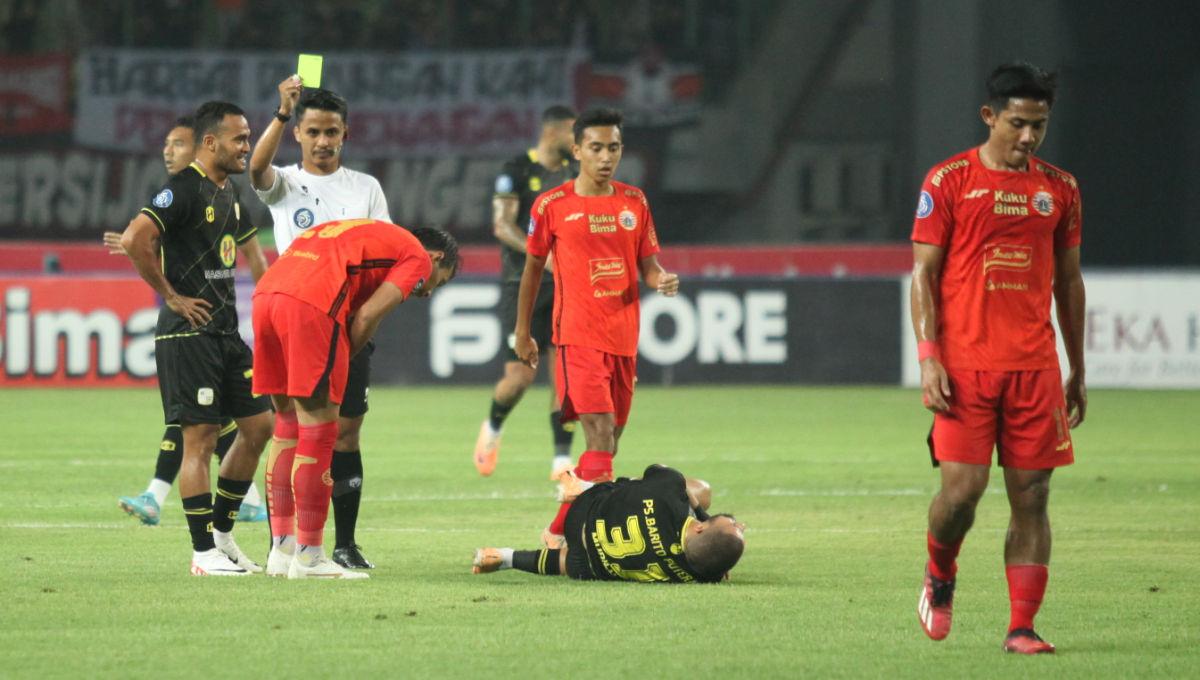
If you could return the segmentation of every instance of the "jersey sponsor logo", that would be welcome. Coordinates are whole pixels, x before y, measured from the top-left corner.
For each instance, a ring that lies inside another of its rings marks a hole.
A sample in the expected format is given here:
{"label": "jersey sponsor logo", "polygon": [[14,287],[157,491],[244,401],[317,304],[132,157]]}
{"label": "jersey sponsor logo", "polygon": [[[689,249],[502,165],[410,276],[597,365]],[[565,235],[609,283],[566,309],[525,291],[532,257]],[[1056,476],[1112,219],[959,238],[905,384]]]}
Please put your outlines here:
{"label": "jersey sponsor logo", "polygon": [[616,222],[617,218],[611,215],[606,215],[602,214],[596,215],[588,215],[589,228],[589,232],[593,234],[615,233],[617,230]]}
{"label": "jersey sponsor logo", "polygon": [[971,191],[964,195],[964,199],[972,199],[979,198],[985,196],[990,193],[989,189],[983,188],[985,189],[976,189]]}
{"label": "jersey sponsor logo", "polygon": [[1035,165],[1036,169],[1041,172],[1052,178],[1058,179],[1067,183],[1073,188],[1078,188],[1077,182],[1075,178],[1069,174],[1057,170],[1040,163]]}
{"label": "jersey sponsor logo", "polygon": [[206,207],[205,213],[206,221],[212,224],[215,220],[215,211],[214,207],[210,205]]}
{"label": "jersey sponsor logo", "polygon": [[627,287],[621,287],[620,289],[612,290],[595,289],[593,294],[594,298],[616,297],[624,295]]}
{"label": "jersey sponsor logo", "polygon": [[567,215],[563,221],[568,222],[580,219],[585,215],[581,212],[578,212]]}
{"label": "jersey sponsor logo", "polygon": [[1053,214],[1054,208],[1053,196],[1049,193],[1045,191],[1039,191],[1033,195],[1032,204],[1034,210],[1043,216],[1049,216]]}
{"label": "jersey sponsor logo", "polygon": [[307,208],[301,208],[296,210],[293,216],[293,223],[300,229],[307,229],[314,225],[315,219],[313,212]]}
{"label": "jersey sponsor logo", "polygon": [[232,235],[227,234],[223,236],[220,245],[219,252],[222,263],[227,267],[233,267],[236,261],[236,241]]}
{"label": "jersey sponsor logo", "polygon": [[514,186],[514,182],[512,176],[505,174],[503,174],[496,177],[494,191],[498,194],[508,194],[513,192]]}
{"label": "jersey sponsor logo", "polygon": [[1031,268],[1033,251],[1032,247],[1019,245],[989,244],[985,246],[984,263],[984,273],[994,269],[999,269],[1011,271],[1026,271]]}
{"label": "jersey sponsor logo", "polygon": [[969,161],[965,159],[960,159],[939,168],[934,174],[930,181],[933,186],[939,187],[944,177],[949,173],[957,169],[969,166]]}
{"label": "jersey sponsor logo", "polygon": [[616,258],[598,258],[589,260],[590,279],[593,284],[602,279],[613,278],[620,278],[626,275],[625,263],[623,258],[618,257]]}
{"label": "jersey sponsor logo", "polygon": [[565,191],[559,190],[552,193],[545,195],[538,204],[537,209],[537,214],[542,215],[549,204],[555,200],[564,196],[565,196]]}
{"label": "jersey sponsor logo", "polygon": [[214,390],[209,387],[202,387],[197,390],[197,404],[204,406],[211,406],[214,402]]}
{"label": "jersey sponsor logo", "polygon": [[618,216],[618,222],[624,230],[633,231],[637,226],[637,220],[636,216],[632,211],[625,209],[620,212]]}
{"label": "jersey sponsor logo", "polygon": [[920,192],[920,194],[916,214],[917,219],[923,219],[928,217],[932,212],[934,208],[934,200],[929,192],[924,190]]}
{"label": "jersey sponsor logo", "polygon": [[164,209],[170,206],[173,202],[173,194],[172,190],[168,188],[164,188],[160,193],[156,195],[152,202],[155,207]]}
{"label": "jersey sponsor logo", "polygon": [[539,192],[542,190],[542,186],[541,177],[534,176],[529,178],[529,182],[528,185],[530,190],[534,192]]}

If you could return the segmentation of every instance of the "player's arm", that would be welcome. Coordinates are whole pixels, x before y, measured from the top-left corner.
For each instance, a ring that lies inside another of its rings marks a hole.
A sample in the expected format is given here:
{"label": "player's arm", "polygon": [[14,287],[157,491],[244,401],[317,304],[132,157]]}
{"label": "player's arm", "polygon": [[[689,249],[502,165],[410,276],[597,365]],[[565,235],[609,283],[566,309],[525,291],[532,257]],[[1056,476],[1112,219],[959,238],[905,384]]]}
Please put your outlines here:
{"label": "player's arm", "polygon": [[256,284],[265,273],[268,267],[268,262],[256,236],[252,234],[242,243],[238,247],[239,254],[244,258],[250,268],[253,280]]}
{"label": "player's arm", "polygon": [[707,511],[711,503],[711,487],[706,481],[695,478],[685,477],[686,489],[690,506],[696,510]]}
{"label": "player's arm", "polygon": [[536,342],[531,336],[531,321],[547,258],[526,252],[525,265],[519,289],[516,326],[514,330],[515,341],[514,350],[520,360],[534,369],[538,366],[539,350]]}
{"label": "player's arm", "polygon": [[405,298],[404,292],[397,286],[391,282],[385,281],[357,311],[351,320],[349,329],[350,353],[352,357],[360,351],[373,336],[384,317],[397,306],[404,302]]}
{"label": "player's arm", "polygon": [[677,275],[665,271],[657,259],[657,255],[652,254],[639,260],[639,269],[643,280],[647,286],[666,296],[673,296],[677,294],[679,287],[679,279]]}
{"label": "player's arm", "polygon": [[139,213],[129,224],[121,236],[120,245],[128,255],[142,279],[147,282],[164,301],[167,306],[188,321],[194,328],[209,322],[211,305],[207,300],[182,296],[171,285],[165,276],[160,265],[158,255],[160,237],[158,227],[150,217],[144,213]]}
{"label": "player's arm", "polygon": [[493,232],[496,238],[503,244],[522,253],[526,252],[526,233],[517,225],[517,215],[519,207],[519,201],[517,197],[512,195],[494,195],[492,202],[492,212]]}
{"label": "player's arm", "polygon": [[946,372],[940,361],[940,355],[937,349],[937,293],[944,256],[944,249],[927,243],[913,242],[914,264],[910,294],[910,306],[914,333],[917,341],[921,368],[921,382],[923,403],[930,410],[943,413],[949,410],[950,385]]}
{"label": "player's arm", "polygon": [[1055,256],[1054,292],[1058,322],[1070,369],[1065,388],[1070,427],[1074,428],[1085,419],[1087,401],[1085,382],[1084,347],[1083,343],[1085,322],[1086,298],[1080,263],[1080,248],[1076,246],[1056,251]]}
{"label": "player's arm", "polygon": [[[272,164],[287,124],[273,116],[270,122],[255,146],[249,164],[249,173],[252,187],[260,191],[266,191],[272,188],[276,180],[276,174]],[[278,113],[285,116],[291,116],[301,91],[301,83],[298,78],[291,76],[279,84],[280,104]]]}

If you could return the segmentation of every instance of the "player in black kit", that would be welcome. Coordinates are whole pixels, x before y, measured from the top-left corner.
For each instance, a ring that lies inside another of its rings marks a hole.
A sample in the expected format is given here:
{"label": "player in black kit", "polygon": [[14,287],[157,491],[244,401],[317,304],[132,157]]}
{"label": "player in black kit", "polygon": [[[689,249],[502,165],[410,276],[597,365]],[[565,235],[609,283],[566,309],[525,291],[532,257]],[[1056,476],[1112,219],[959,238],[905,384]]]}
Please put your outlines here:
{"label": "player in black kit", "polygon": [[[232,526],[273,426],[269,399],[251,394],[252,359],[250,351],[239,335],[234,282],[237,254],[247,258],[256,282],[266,270],[266,261],[255,237],[256,229],[242,222],[239,196],[228,175],[245,172],[250,130],[242,110],[231,103],[207,102],[195,114],[195,134],[199,144],[194,163],[171,178],[127,227],[120,242],[142,277],[163,299],[155,334],[156,360],[165,422],[181,424],[184,450],[178,485],[193,544],[192,574],[198,575],[243,575],[262,570],[241,551],[232,538]],[[220,467],[215,501],[211,493],[209,466],[224,418],[231,417],[238,423],[238,434]]]}
{"label": "player in black kit", "polygon": [[582,489],[566,516],[566,548],[517,551],[507,548],[483,548],[476,551],[472,572],[485,574],[509,567],[546,576],[564,574],[579,580],[613,580],[684,583],[721,581],[736,564],[744,551],[744,526],[728,514],[707,515],[710,492],[706,482],[686,478],[679,472],[666,466],[650,465],[639,479],[622,478],[593,485],[573,479],[577,489]]}
{"label": "player in black kit", "polygon": [[[536,377],[536,370],[522,363],[513,351],[517,301],[525,261],[526,229],[534,201],[544,191],[562,184],[572,177],[570,161],[575,112],[566,106],[552,106],[543,111],[541,131],[537,146],[509,161],[496,178],[493,199],[493,231],[501,246],[502,280],[498,311],[502,328],[507,337],[504,374],[496,384],[488,418],[481,425],[474,451],[474,463],[480,475],[491,476],[497,464],[503,423]],[[553,368],[555,350],[551,342],[554,286],[552,273],[548,267],[544,275],[535,304],[531,326],[533,337],[546,354],[542,363]],[[552,400],[550,418],[554,445],[553,474],[571,466],[572,425],[563,426],[559,404]],[[549,376],[554,381],[554,372],[551,368]]]}

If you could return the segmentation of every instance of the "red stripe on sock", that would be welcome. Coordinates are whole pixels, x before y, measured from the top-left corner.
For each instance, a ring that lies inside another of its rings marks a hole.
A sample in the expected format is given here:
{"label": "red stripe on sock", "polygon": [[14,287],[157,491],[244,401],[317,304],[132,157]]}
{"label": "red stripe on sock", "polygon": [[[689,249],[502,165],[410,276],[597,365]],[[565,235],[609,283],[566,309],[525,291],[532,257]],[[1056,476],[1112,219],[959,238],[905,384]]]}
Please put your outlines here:
{"label": "red stripe on sock", "polygon": [[930,559],[929,564],[930,572],[934,577],[944,581],[954,579],[957,571],[956,558],[962,546],[962,539],[952,544],[943,544],[934,539],[931,533],[927,532],[927,548]]}
{"label": "red stripe on sock", "polygon": [[1005,569],[1009,590],[1011,614],[1009,632],[1021,628],[1033,629],[1033,621],[1042,603],[1048,579],[1048,565],[1032,564],[1022,564],[1020,565],[1007,565]]}
{"label": "red stripe on sock", "polygon": [[296,447],[292,446],[281,450],[266,471],[267,496],[272,536],[278,537],[295,534],[295,506],[291,479]]}
{"label": "red stripe on sock", "polygon": [[297,544],[317,547],[323,543],[323,532],[328,513],[332,489],[330,470],[334,446],[338,431],[336,421],[313,426],[300,425],[292,477],[297,519]]}

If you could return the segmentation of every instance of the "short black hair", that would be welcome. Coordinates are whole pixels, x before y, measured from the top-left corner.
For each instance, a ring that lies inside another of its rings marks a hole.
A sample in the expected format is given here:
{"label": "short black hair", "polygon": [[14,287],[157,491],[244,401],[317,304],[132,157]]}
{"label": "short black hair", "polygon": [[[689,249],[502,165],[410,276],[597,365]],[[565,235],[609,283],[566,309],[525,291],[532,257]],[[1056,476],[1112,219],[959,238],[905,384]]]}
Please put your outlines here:
{"label": "short black hair", "polygon": [[244,111],[234,103],[220,101],[210,101],[201,105],[195,112],[193,130],[198,144],[207,134],[216,134],[225,117],[229,115],[245,116]]}
{"label": "short black hair", "polygon": [[303,118],[306,110],[312,109],[336,113],[341,116],[343,123],[348,123],[348,105],[346,100],[340,95],[330,90],[318,88],[305,88],[296,104],[295,110],[297,125]]}
{"label": "short black hair", "polygon": [[573,126],[574,140],[578,144],[582,142],[584,130],[590,127],[615,126],[621,131],[623,123],[623,115],[619,110],[608,108],[594,108],[586,111],[577,118]]}
{"label": "short black hair", "polygon": [[196,125],[195,126],[196,120],[194,115],[184,115],[175,120],[171,128],[172,129],[183,127],[190,129],[194,132]]}
{"label": "short black hair", "polygon": [[[730,532],[706,531],[688,538],[685,553],[688,563],[704,583],[718,581],[737,564],[744,551],[745,544],[742,538]],[[719,516],[733,517],[730,515],[720,514],[711,516],[710,520]]]}
{"label": "short black hair", "polygon": [[563,105],[554,105],[545,109],[541,116],[541,121],[543,125],[577,119],[578,113],[571,107]]}
{"label": "short black hair", "polygon": [[409,230],[418,239],[428,251],[443,251],[443,258],[440,263],[439,267],[451,269],[451,278],[457,274],[459,267],[458,244],[454,237],[445,231],[427,227],[416,227]]}
{"label": "short black hair", "polygon": [[1011,62],[999,66],[992,72],[987,81],[988,106],[997,113],[1005,109],[1012,98],[1021,98],[1045,102],[1049,108],[1053,107],[1057,86],[1057,74],[1046,71],[1027,62]]}

